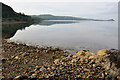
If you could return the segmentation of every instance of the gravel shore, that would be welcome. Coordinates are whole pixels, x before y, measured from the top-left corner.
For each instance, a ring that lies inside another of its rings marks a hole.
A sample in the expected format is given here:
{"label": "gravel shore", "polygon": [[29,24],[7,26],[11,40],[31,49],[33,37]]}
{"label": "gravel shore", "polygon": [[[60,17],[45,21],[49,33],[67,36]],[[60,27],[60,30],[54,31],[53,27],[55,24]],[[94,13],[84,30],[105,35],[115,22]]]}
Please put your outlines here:
{"label": "gravel shore", "polygon": [[12,42],[7,42],[6,40],[2,40],[2,79],[5,80],[11,79],[18,80],[24,80],[22,79],[29,80],[43,80],[73,80],[86,79],[90,79],[94,80],[99,79],[120,80],[120,51],[118,50],[113,49],[109,50],[101,49],[103,50],[98,51],[98,54],[95,54],[85,50],[81,51],[78,52],[73,55],[74,54],[70,54],[65,51],[61,50],[60,48],[56,48],[48,47],[40,48],[32,46],[28,46],[24,44],[19,44]]}

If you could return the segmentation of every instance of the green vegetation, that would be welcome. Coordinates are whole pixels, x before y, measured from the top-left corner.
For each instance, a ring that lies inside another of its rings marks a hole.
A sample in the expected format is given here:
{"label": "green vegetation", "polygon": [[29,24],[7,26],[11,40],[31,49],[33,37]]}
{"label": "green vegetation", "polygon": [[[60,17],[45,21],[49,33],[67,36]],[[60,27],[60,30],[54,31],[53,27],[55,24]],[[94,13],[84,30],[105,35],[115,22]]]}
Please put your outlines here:
{"label": "green vegetation", "polygon": [[2,31],[2,38],[6,38],[5,39],[13,37],[17,30],[21,29],[25,29],[23,28],[30,26],[32,24],[40,21],[40,19],[31,17],[32,16],[28,16],[22,13],[18,13],[14,11],[11,7],[0,2],[1,5],[2,3],[2,19],[0,18],[1,21],[4,22],[8,23],[11,22],[25,22],[21,24],[2,24],[2,26],[0,26],[0,28]]}
{"label": "green vegetation", "polygon": [[14,11],[11,7],[0,2],[1,5],[2,3],[2,22],[8,22],[15,21],[19,21],[32,22],[39,21],[41,19],[35,18],[30,17],[32,16],[28,16],[23,13],[18,13]]}

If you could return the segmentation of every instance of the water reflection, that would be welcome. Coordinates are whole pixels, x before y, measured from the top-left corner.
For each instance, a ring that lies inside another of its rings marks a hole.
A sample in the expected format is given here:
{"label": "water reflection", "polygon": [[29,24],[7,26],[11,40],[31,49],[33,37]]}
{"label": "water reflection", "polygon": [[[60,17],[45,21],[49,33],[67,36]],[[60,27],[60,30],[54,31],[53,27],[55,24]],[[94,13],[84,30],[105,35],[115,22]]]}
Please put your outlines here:
{"label": "water reflection", "polygon": [[2,27],[2,37],[3,39],[6,38],[4,39],[8,38],[6,39],[13,37],[14,35],[17,31],[17,30],[21,30],[26,28],[24,27],[28,27],[33,24],[36,25],[41,25],[48,26],[56,24],[64,24],[77,23],[74,21],[52,21],[48,20],[50,21],[45,20],[47,21],[42,21],[38,23],[29,23],[15,24],[3,24]]}
{"label": "water reflection", "polygon": [[29,23],[25,23],[21,24],[3,24],[2,27],[2,37],[3,39],[7,39],[13,37],[14,35],[17,31],[17,30],[21,30],[26,28],[24,27],[28,27],[32,24],[31,23],[27,24]]}
{"label": "water reflection", "polygon": [[14,41],[17,41],[22,42],[28,44],[36,44],[42,46],[55,46],[64,48],[75,49],[75,50],[88,49],[93,52],[95,52],[99,50],[100,49],[105,49],[118,48],[118,32],[117,22],[113,21],[114,22],[106,21],[80,21],[79,23],[77,22],[71,21],[73,22],[67,21],[69,22],[59,21],[45,21],[38,24],[33,24],[28,27],[25,28],[25,30],[17,30],[16,34],[12,37],[10,39]]}
{"label": "water reflection", "polygon": [[60,20],[43,20],[45,21],[41,21],[41,22],[37,24],[41,25],[50,26],[56,24],[68,24],[73,23],[77,23],[77,21],[72,21]]}

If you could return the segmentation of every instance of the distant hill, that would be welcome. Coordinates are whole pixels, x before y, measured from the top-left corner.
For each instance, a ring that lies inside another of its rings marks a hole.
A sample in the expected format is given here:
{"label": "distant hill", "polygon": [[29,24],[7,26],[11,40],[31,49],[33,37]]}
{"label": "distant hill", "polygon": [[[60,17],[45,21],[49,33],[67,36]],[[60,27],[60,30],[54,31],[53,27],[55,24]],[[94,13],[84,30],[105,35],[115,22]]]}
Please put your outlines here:
{"label": "distant hill", "polygon": [[32,16],[28,16],[24,14],[15,12],[11,7],[5,4],[0,2],[1,5],[2,3],[2,22],[10,21],[8,22],[13,21],[23,21],[30,22],[36,20],[30,17]]}
{"label": "distant hill", "polygon": [[95,19],[83,18],[79,17],[65,16],[56,16],[49,14],[46,14],[42,15],[34,15],[31,17],[37,17],[44,20],[86,20],[99,21],[115,21],[112,19],[105,20]]}
{"label": "distant hill", "polygon": [[15,12],[11,7],[5,4],[1,3],[2,5],[2,18],[10,18],[23,17],[29,17],[29,16],[19,13]]}

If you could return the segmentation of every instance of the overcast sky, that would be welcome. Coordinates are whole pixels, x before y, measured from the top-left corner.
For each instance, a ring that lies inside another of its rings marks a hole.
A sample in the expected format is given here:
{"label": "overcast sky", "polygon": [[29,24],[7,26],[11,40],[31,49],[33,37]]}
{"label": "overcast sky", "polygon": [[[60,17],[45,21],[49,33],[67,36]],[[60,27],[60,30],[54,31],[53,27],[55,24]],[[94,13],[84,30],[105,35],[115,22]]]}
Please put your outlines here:
{"label": "overcast sky", "polygon": [[[23,0],[17,0],[19,1],[11,0],[12,1],[8,0],[2,0],[0,1],[10,6],[17,12],[26,13],[24,14],[31,15],[48,14],[58,15],[63,16],[71,16],[84,17],[88,18],[103,19],[108,19],[112,18],[116,20],[118,16],[118,0],[109,0],[109,2],[106,0],[84,0],[84,2],[80,0],[69,0],[69,3],[68,0],[52,0],[51,2],[47,0],[28,0],[30,1],[26,0],[27,1]],[[45,1],[47,2],[42,2]]]}

